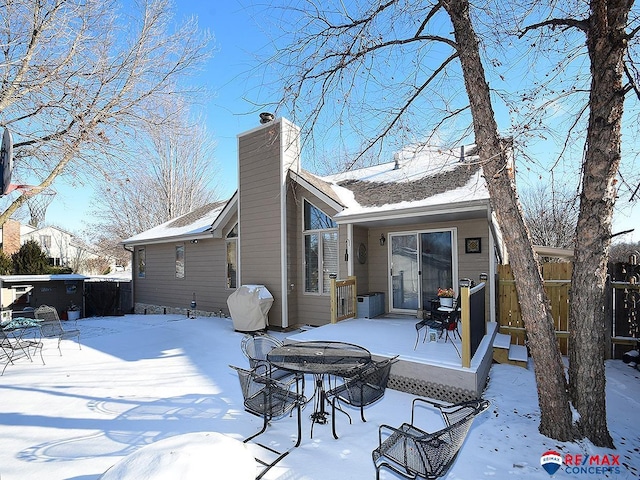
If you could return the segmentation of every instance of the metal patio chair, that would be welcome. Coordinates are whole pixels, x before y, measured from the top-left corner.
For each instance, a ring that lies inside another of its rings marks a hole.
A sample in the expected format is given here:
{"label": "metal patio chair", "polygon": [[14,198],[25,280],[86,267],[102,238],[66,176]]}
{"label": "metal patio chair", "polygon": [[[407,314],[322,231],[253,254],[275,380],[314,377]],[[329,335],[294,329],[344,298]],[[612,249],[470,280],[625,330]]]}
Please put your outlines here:
{"label": "metal patio chair", "polygon": [[[376,470],[376,480],[380,478],[380,469],[384,467],[406,478],[413,479],[421,478],[432,480],[445,475],[455,460],[465,439],[471,425],[475,417],[488,408],[489,402],[482,399],[475,400],[447,406],[421,398],[415,398],[412,404],[411,423],[404,423],[398,428],[382,424],[379,428],[379,446],[371,453]],[[424,403],[437,408],[440,412],[446,426],[436,432],[430,433],[417,427],[414,422],[415,407],[417,403]]]}
{"label": "metal patio chair", "polygon": [[3,375],[8,365],[13,363],[13,361],[26,356],[33,363],[32,355],[29,349],[33,349],[35,353],[39,352],[44,366],[45,362],[42,353],[43,344],[34,333],[33,338],[25,338],[26,333],[36,330],[28,328],[16,335],[9,334],[0,328],[0,361],[5,363],[0,375]]}
{"label": "metal patio chair", "polygon": [[287,382],[275,379],[269,376],[266,365],[262,364],[254,369],[248,370],[236,366],[230,365],[237,372],[244,400],[244,407],[247,412],[263,418],[263,425],[261,430],[245,439],[245,444],[265,432],[271,420],[292,413],[295,409],[297,413],[297,441],[295,446],[283,452],[278,451],[267,445],[259,443],[254,443],[277,457],[269,463],[256,457],[257,462],[266,467],[255,479],[260,479],[267,471],[281,460],[294,448],[299,446],[301,441],[301,407],[306,404],[307,400],[300,392],[298,378],[294,377]]}
{"label": "metal patio chair", "polygon": [[270,377],[279,380],[283,380],[292,377],[297,377],[303,382],[302,387],[302,391],[304,391],[304,376],[290,371],[278,368],[270,364],[267,359],[267,355],[272,349],[283,345],[282,341],[268,334],[246,334],[241,341],[241,349],[243,353],[247,358],[252,370],[261,365],[266,366]]}
{"label": "metal patio chair", "polygon": [[332,410],[332,430],[334,438],[338,438],[335,427],[336,421],[336,409],[346,414],[351,424],[351,416],[339,406],[336,406],[337,403],[344,403],[355,407],[359,407],[362,421],[366,422],[364,414],[364,407],[370,405],[383,397],[388,383],[391,367],[397,360],[398,356],[377,362],[371,362],[363,367],[353,376],[345,379],[343,383],[326,392],[327,399],[331,400]]}
{"label": "metal patio chair", "polygon": [[58,350],[62,356],[62,352],[60,346],[62,340],[76,338],[80,349],[81,349],[80,338],[80,330],[76,328],[70,329],[64,329],[62,323],[60,320],[56,309],[50,306],[42,305],[35,309],[34,314],[35,319],[40,321],[40,329],[43,338],[58,338]]}

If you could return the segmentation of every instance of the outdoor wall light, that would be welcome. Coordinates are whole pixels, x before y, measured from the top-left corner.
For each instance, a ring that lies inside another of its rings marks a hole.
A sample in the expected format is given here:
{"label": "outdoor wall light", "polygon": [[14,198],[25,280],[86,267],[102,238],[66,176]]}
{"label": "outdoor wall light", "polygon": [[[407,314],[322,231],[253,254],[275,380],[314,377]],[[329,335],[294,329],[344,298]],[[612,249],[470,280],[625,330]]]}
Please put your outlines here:
{"label": "outdoor wall light", "polygon": [[193,244],[197,244],[198,243],[198,239],[195,239],[191,240],[192,245]]}
{"label": "outdoor wall light", "polygon": [[381,234],[379,241],[380,245],[380,246],[384,246],[386,242],[386,238],[385,238],[384,234]]}

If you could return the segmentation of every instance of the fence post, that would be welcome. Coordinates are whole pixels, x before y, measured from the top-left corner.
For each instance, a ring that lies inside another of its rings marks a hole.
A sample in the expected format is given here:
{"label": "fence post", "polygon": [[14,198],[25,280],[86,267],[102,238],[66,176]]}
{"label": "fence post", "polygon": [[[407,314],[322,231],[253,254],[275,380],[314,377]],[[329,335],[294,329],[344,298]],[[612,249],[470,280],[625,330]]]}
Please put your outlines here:
{"label": "fence post", "polygon": [[461,318],[462,330],[461,334],[462,340],[462,368],[469,368],[471,359],[471,335],[470,312],[470,289],[469,285],[460,285],[460,292],[459,296],[460,298]]}
{"label": "fence post", "polygon": [[336,275],[330,275],[330,323],[337,323],[337,296],[336,279]]}

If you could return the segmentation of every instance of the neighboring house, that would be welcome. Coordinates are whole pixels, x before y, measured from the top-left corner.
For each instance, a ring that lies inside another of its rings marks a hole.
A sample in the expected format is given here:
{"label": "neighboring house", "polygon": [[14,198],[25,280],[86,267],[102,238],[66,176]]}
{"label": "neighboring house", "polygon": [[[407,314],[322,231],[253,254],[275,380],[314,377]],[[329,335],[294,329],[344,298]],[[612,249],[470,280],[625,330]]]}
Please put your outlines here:
{"label": "neighboring house", "polygon": [[134,303],[137,311],[186,311],[195,300],[198,312],[227,312],[227,298],[241,284],[264,284],[275,298],[269,314],[269,326],[287,328],[298,324],[321,325],[330,322],[329,277],[357,277],[357,293],[384,292],[386,312],[416,314],[429,305],[438,288],[453,287],[457,292],[459,280],[469,278],[477,281],[482,273],[488,277],[487,302],[491,317],[495,318],[495,271],[504,254],[481,168],[472,146],[453,151],[428,148],[402,150],[391,162],[322,178],[301,169],[299,128],[285,119],[277,119],[238,136],[238,190],[229,201],[212,204],[123,241],[124,247],[133,252]]}
{"label": "neighboring house", "polygon": [[[16,252],[20,246],[30,240],[37,242],[42,250],[47,255],[50,266],[61,267],[70,267],[75,273],[84,274],[103,274],[109,268],[112,272],[115,268],[115,260],[109,256],[103,255],[94,248],[81,241],[72,234],[58,227],[51,225],[37,228],[31,225],[23,225],[14,220],[9,220],[0,230],[3,239],[2,248],[9,255]],[[14,230],[19,232],[19,245],[17,238],[7,241],[12,235],[5,234]]]}

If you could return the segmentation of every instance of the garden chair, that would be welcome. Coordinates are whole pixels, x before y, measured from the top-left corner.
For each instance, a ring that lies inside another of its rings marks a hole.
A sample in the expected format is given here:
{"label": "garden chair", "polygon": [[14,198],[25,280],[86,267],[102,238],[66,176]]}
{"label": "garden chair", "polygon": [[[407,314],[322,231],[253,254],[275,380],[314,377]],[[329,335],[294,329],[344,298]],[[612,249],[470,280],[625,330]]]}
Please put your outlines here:
{"label": "garden chair", "polygon": [[274,379],[281,380],[296,376],[303,381],[302,388],[304,392],[304,375],[275,367],[270,364],[267,359],[267,355],[272,349],[283,345],[283,342],[273,336],[265,334],[246,334],[241,341],[241,350],[248,360],[252,370],[259,366],[263,365],[267,367],[269,375]]}
{"label": "garden chair", "polygon": [[[263,418],[263,425],[260,431],[245,439],[243,443],[247,443],[266,431],[269,423],[272,419],[278,418],[297,411],[297,440],[295,447],[299,447],[301,440],[301,408],[308,400],[300,393],[298,379],[295,377],[286,382],[269,377],[267,365],[261,364],[254,369],[248,370],[236,366],[230,365],[237,372],[244,400],[244,407],[247,412]],[[267,471],[285,457],[292,449],[281,452],[267,445],[255,443],[260,447],[277,456],[274,461],[266,462],[256,456],[256,461],[266,467],[255,480],[260,479]]]}
{"label": "garden chair", "polygon": [[34,335],[32,339],[24,337],[34,329],[26,329],[17,335],[13,335],[9,334],[0,328],[0,362],[5,362],[1,375],[3,374],[9,364],[13,364],[13,360],[26,357],[33,363],[33,359],[29,349],[33,348],[35,353],[39,351],[43,364],[45,364],[42,352],[43,343]]}
{"label": "garden chair", "polygon": [[[412,404],[411,423],[404,423],[398,428],[382,424],[379,428],[379,446],[371,453],[376,470],[376,480],[380,475],[380,469],[384,467],[406,478],[412,479],[421,478],[432,480],[445,475],[455,460],[465,439],[474,418],[489,407],[489,402],[482,399],[475,400],[447,406],[421,398],[415,398]],[[434,433],[430,433],[417,427],[414,421],[415,408],[417,403],[425,403],[438,409],[446,426]]]}
{"label": "garden chair", "polygon": [[63,328],[56,309],[50,306],[42,305],[37,308],[34,312],[35,319],[40,321],[42,338],[58,338],[58,350],[62,356],[62,352],[60,346],[62,340],[76,338],[80,349],[81,349],[80,338],[80,330],[76,328],[70,329]]}
{"label": "garden chair", "polygon": [[338,401],[355,407],[359,407],[362,421],[366,422],[364,414],[364,407],[370,405],[378,400],[384,395],[388,381],[392,364],[397,361],[397,356],[377,362],[372,362],[366,365],[362,368],[353,376],[345,379],[343,383],[326,392],[327,399],[331,400],[332,410],[332,429],[334,438],[338,438],[335,427],[336,421],[336,409],[346,414],[351,425],[351,418],[349,414],[341,408],[335,406]]}
{"label": "garden chair", "polygon": [[[414,351],[418,343],[420,329],[428,327],[428,328],[439,332],[438,338],[441,338],[444,333],[445,341],[450,340],[459,356],[461,355],[453,340],[457,337],[459,340],[458,325],[460,321],[461,313],[459,306],[459,296],[453,301],[453,307],[444,311],[438,310],[438,307],[432,304],[432,308],[428,318],[417,323],[416,326],[416,342],[414,346]],[[426,329],[423,343],[426,339],[428,329]]]}

